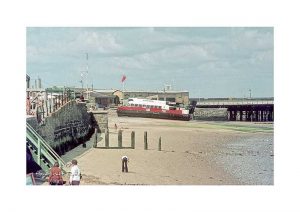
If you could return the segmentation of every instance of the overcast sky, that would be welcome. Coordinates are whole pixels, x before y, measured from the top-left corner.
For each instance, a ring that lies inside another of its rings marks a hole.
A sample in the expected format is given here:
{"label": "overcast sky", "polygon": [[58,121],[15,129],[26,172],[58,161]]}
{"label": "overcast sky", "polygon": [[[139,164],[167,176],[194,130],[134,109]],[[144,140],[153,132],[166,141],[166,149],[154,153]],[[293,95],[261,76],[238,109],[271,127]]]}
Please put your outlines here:
{"label": "overcast sky", "polygon": [[273,28],[211,28],[197,27],[187,28],[116,28],[34,28],[27,28],[27,73],[33,81],[39,76],[42,80],[43,87],[49,87],[55,85],[60,85],[81,87],[81,73],[86,70],[86,53],[90,54],[88,60],[89,69],[87,79],[84,83],[99,89],[122,89],[121,79],[123,74],[126,74],[125,89],[130,90],[151,90],[155,91],[163,89],[164,84],[171,84],[175,90],[186,90],[190,92],[190,97],[249,97],[249,88],[253,97],[274,97],[274,47]]}

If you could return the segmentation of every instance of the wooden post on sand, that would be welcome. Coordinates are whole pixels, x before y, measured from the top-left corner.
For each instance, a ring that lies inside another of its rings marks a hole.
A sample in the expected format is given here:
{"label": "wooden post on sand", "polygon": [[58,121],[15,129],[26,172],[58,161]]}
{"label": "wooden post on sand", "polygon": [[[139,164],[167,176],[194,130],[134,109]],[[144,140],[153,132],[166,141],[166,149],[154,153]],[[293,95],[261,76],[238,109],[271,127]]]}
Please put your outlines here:
{"label": "wooden post on sand", "polygon": [[161,151],[161,137],[159,137],[158,150],[159,151]]}
{"label": "wooden post on sand", "polygon": [[132,131],[131,134],[131,148],[134,149],[135,149],[135,131]]}
{"label": "wooden post on sand", "polygon": [[147,150],[148,149],[147,136],[147,131],[145,131],[144,134],[144,150]]}
{"label": "wooden post on sand", "polygon": [[122,148],[122,130],[119,130],[118,133],[118,147],[121,148]]}
{"label": "wooden post on sand", "polygon": [[109,128],[105,129],[105,147],[108,148],[109,148],[109,129],[107,129]]}

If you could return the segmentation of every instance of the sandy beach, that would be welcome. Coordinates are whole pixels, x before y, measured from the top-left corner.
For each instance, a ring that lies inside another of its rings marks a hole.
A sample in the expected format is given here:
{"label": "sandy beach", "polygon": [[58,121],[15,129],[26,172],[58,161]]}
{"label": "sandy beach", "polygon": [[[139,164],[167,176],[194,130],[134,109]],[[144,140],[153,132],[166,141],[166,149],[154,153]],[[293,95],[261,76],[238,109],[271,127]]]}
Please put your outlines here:
{"label": "sandy beach", "polygon": [[[117,130],[114,128],[116,123],[119,129],[123,129],[123,147],[129,147],[131,143],[130,139],[131,131],[135,131],[136,139],[135,149],[112,149],[90,148],[76,158],[83,174],[82,185],[274,185],[273,123],[226,122],[213,122],[162,120],[158,119],[123,117],[117,117],[115,110],[109,110],[110,147],[117,147]],[[129,158],[128,168],[130,172],[122,174],[121,167],[121,157],[126,154]],[[148,150],[144,150],[144,131],[148,132]],[[162,151],[158,151],[158,143],[160,135],[162,139]],[[104,138],[98,142],[98,147],[104,146]]]}

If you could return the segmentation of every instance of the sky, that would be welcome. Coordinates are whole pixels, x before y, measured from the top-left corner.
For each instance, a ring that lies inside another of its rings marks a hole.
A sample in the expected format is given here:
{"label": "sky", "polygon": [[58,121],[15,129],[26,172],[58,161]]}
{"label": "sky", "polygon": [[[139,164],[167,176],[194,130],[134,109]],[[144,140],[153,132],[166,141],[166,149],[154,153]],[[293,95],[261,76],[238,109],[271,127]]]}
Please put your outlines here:
{"label": "sky", "polygon": [[[217,97],[249,97],[251,92],[251,97],[274,97],[274,36],[273,27],[127,27],[82,27],[27,27],[26,52],[26,64],[27,74],[31,77],[32,82],[40,76],[43,87],[60,86],[71,86],[82,87],[80,80],[83,76],[84,87],[93,85],[96,89],[122,89],[121,77],[126,74],[125,90],[158,91],[163,89],[165,85],[171,85],[173,90],[182,90],[189,91],[190,97],[200,97],[204,98]],[[88,63],[88,75],[86,72]]]}

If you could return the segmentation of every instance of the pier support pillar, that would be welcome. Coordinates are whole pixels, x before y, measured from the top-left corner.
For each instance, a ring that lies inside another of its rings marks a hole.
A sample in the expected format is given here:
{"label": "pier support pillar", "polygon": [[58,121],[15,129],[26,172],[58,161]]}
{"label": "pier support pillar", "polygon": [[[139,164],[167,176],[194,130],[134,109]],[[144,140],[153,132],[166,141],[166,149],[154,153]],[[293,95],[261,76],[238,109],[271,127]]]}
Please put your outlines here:
{"label": "pier support pillar", "polygon": [[271,113],[271,121],[274,121],[274,112],[272,108]]}
{"label": "pier support pillar", "polygon": [[235,109],[233,112],[233,121],[236,121],[237,111]]}
{"label": "pier support pillar", "polygon": [[251,121],[251,113],[248,109],[246,119],[247,121]]}
{"label": "pier support pillar", "polygon": [[267,121],[267,112],[268,111],[264,110],[264,121]]}

